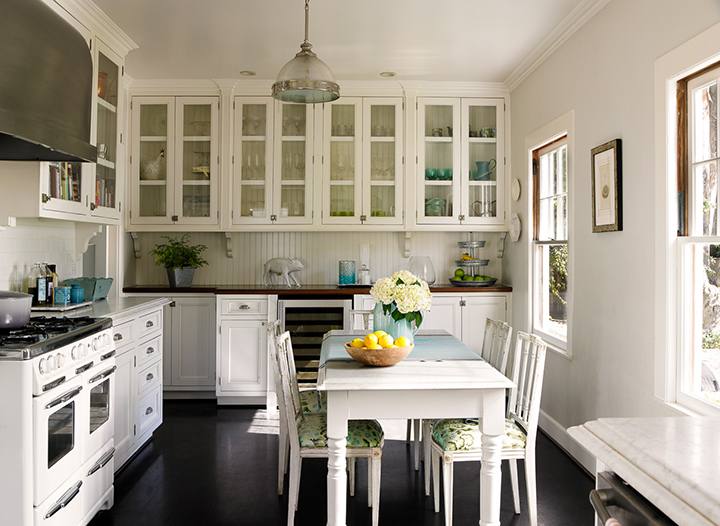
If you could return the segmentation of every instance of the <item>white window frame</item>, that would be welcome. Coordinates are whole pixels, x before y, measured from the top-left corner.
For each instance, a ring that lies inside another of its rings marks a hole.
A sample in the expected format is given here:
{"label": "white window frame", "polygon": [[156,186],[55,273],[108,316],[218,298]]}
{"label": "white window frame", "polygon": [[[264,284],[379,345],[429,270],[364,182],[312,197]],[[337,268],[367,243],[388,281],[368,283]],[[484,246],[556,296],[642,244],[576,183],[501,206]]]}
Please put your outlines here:
{"label": "white window frame", "polygon": [[[569,330],[569,322],[566,326],[565,338],[560,337],[557,333],[553,333],[546,330],[546,326],[543,322],[549,309],[549,302],[546,294],[549,262],[549,251],[545,250],[545,247],[565,244],[569,248],[569,240],[537,240],[533,239],[532,257],[533,279],[533,292],[531,298],[533,315],[532,320],[533,333],[540,335],[546,341],[558,349],[566,351],[567,347],[567,334]],[[534,150],[539,158],[548,153],[568,146],[568,137],[564,136],[553,140],[544,146]],[[565,192],[568,209],[570,205],[570,198],[569,187],[570,181],[569,164],[567,164],[568,172],[567,177],[568,187]],[[570,228],[570,217],[568,213],[568,232]],[[534,209],[534,188],[532,198]],[[568,298],[570,293],[568,282]],[[539,165],[536,170],[541,170]],[[565,309],[570,309],[568,304]],[[568,280],[571,274],[568,273]]]}
{"label": "white window frame", "polygon": [[[655,64],[655,199],[655,302],[655,353],[654,376],[655,396],[681,414],[720,415],[720,408],[683,393],[681,361],[687,358],[687,342],[693,338],[688,332],[687,316],[693,306],[687,295],[692,286],[687,277],[688,250],[698,243],[720,243],[720,237],[678,237],[677,162],[678,129],[677,124],[677,82],[720,61],[720,51],[716,43],[720,40],[720,24],[716,24],[657,60]],[[693,210],[688,210],[690,218]]]}
{"label": "white window frame", "polygon": [[[572,332],[573,322],[574,288],[574,230],[572,226],[574,222],[574,186],[572,179],[575,169],[574,163],[575,155],[574,129],[575,113],[571,110],[528,135],[525,140],[525,150],[527,154],[527,175],[525,183],[527,190],[527,197],[526,217],[528,218],[525,230],[529,233],[525,236],[528,262],[527,271],[528,294],[527,309],[525,313],[526,325],[530,331],[545,339],[550,350],[568,360],[572,360],[573,354],[573,336]],[[564,136],[567,137],[568,199],[568,283],[567,306],[568,323],[567,340],[563,341],[543,332],[534,330],[534,326],[535,268],[533,263],[535,246],[532,233],[533,203],[534,188],[532,167],[533,159],[533,152]]]}

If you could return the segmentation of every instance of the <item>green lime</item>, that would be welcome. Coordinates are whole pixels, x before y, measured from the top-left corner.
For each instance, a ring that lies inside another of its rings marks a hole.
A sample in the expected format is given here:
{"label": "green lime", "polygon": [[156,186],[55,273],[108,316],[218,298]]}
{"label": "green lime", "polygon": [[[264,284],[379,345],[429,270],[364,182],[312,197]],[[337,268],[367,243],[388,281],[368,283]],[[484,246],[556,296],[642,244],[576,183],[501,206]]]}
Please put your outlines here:
{"label": "green lime", "polygon": [[454,275],[458,278],[462,278],[465,274],[464,270],[460,268],[457,268]]}
{"label": "green lime", "polygon": [[462,279],[464,281],[471,281],[473,280],[473,276],[469,275],[464,275]]}

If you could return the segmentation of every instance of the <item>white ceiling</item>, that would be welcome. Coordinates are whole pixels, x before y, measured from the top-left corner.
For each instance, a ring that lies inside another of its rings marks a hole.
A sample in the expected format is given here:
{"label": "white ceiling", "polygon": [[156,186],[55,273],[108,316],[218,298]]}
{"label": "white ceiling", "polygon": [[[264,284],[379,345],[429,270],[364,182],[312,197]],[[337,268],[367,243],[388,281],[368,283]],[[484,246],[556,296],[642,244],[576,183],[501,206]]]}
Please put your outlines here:
{"label": "white ceiling", "polygon": [[[319,56],[326,61],[339,79],[376,79],[380,71],[396,71],[402,80],[504,81],[518,65],[582,0],[311,0],[310,40]],[[94,0],[102,9],[139,44],[140,48],[130,53],[126,61],[128,73],[136,78],[238,78],[241,70],[255,70],[259,78],[273,79],[282,65],[296,53],[303,36],[303,0]]]}

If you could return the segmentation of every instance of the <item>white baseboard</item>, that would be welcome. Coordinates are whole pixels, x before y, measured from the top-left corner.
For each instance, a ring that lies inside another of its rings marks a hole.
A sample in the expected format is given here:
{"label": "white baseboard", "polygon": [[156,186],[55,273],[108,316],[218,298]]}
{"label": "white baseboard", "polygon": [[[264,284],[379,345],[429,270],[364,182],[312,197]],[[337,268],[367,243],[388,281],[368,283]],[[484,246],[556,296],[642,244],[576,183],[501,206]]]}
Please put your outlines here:
{"label": "white baseboard", "polygon": [[570,436],[565,427],[558,422],[541,409],[539,419],[539,427],[548,435],[563,449],[570,455],[591,474],[595,473],[596,465],[596,460],[594,456]]}

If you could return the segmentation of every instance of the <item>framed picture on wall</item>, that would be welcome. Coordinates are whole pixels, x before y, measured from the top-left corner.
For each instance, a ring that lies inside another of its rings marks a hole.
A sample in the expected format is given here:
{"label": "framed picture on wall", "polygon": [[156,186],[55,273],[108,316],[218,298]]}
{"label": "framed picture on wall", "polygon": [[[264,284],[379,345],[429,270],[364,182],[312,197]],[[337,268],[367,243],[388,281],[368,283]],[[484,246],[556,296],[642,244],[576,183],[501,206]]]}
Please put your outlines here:
{"label": "framed picture on wall", "polygon": [[594,233],[603,232],[622,231],[622,158],[621,139],[616,139],[591,150],[592,180],[592,229]]}

